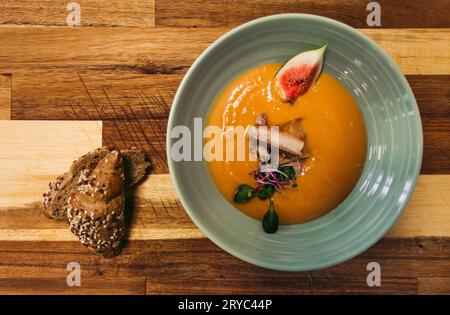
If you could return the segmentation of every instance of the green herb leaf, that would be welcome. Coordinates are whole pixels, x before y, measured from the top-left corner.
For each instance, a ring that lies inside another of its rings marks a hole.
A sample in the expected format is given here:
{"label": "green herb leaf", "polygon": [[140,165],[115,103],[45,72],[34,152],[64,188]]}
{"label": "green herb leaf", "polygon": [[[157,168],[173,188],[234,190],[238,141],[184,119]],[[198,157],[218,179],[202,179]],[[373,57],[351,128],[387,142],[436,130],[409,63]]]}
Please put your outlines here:
{"label": "green herb leaf", "polygon": [[275,191],[275,187],[272,185],[264,185],[264,186],[256,191],[256,193],[259,199],[264,201],[270,198],[271,198]]}
{"label": "green herb leaf", "polygon": [[234,196],[234,202],[240,204],[246,203],[250,201],[255,195],[255,190],[251,187],[249,185],[243,184],[239,186],[235,189]]}
{"label": "green herb leaf", "polygon": [[262,223],[264,231],[269,234],[273,234],[273,233],[277,232],[279,223],[279,218],[275,210],[274,204],[272,200],[270,202],[269,208],[263,219]]}
{"label": "green herb leaf", "polygon": [[294,168],[295,167],[289,166],[282,166],[284,167],[280,167],[279,170],[280,171],[286,175],[290,180],[294,180],[296,177],[296,172]]}

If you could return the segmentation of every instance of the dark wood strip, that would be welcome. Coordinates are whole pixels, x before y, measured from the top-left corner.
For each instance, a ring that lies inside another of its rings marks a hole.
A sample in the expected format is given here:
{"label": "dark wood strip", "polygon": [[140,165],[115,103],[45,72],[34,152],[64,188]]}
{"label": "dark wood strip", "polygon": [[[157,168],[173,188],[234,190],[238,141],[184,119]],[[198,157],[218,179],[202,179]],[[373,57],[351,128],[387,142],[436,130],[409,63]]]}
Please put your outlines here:
{"label": "dark wood strip", "polygon": [[447,118],[443,118],[439,119],[435,119],[432,121],[423,121],[424,137],[424,150],[421,173],[424,174],[450,174],[450,120]]}
{"label": "dark wood strip", "polygon": [[[91,254],[81,245],[75,242],[0,242],[0,278],[17,279],[31,278],[46,279],[59,279],[65,285],[66,265],[70,262],[79,262],[82,269],[82,276],[91,279],[98,279],[99,283],[94,285],[108,289],[115,279],[147,277],[147,293],[155,294],[180,293],[260,293],[283,294],[309,293],[322,294],[334,293],[415,294],[420,290],[417,278],[430,277],[447,277],[450,269],[450,238],[389,238],[382,240],[366,252],[344,264],[319,271],[294,273],[271,271],[250,265],[231,256],[206,239],[151,241],[129,241],[121,256],[111,259],[105,259]],[[374,261],[381,265],[382,285],[377,288],[370,288],[366,286],[367,264]],[[7,291],[8,281],[4,280],[0,284],[1,292]],[[428,280],[426,290],[439,290],[434,284]],[[90,290],[89,285],[85,285],[83,290]]]}
{"label": "dark wood strip", "polygon": [[146,278],[119,278],[103,280],[101,276],[95,277],[83,277],[83,270],[80,277],[82,277],[81,286],[75,286],[71,287],[66,284],[66,277],[68,272],[61,268],[61,275],[56,278],[0,278],[0,294],[19,294],[46,295],[50,294],[63,295],[142,295],[146,294]]}
{"label": "dark wood strip", "polygon": [[[250,284],[248,280],[236,281],[231,284],[225,280],[196,280],[190,281],[189,287],[184,286],[182,281],[178,280],[161,283],[150,280],[147,281],[147,294],[189,294],[189,292],[196,292],[196,294],[229,294],[233,295],[248,294],[280,295],[287,294],[350,294],[416,294],[417,290],[417,280],[413,278],[389,278],[384,281],[383,288],[372,288],[367,286],[365,282],[365,277],[343,277],[335,276],[331,282],[329,278],[315,278],[312,280],[305,278],[301,280],[275,282],[275,280],[266,281],[254,280]],[[289,285],[296,286],[288,289]]]}
{"label": "dark wood strip", "polygon": [[19,120],[122,120],[144,118],[167,118],[169,113],[171,104],[183,74],[174,74],[170,75],[137,73],[133,71],[91,71],[79,72],[67,71],[43,71],[21,72],[15,73],[12,85],[13,90],[12,99],[12,119]]}
{"label": "dark wood strip", "polygon": [[1,74],[0,72],[0,120],[9,120],[11,115],[11,75],[9,74]]}
{"label": "dark wood strip", "polygon": [[425,123],[432,122],[435,120],[444,120],[450,116],[450,75],[407,75],[406,77],[413,91],[418,103],[423,121]]}
{"label": "dark wood strip", "polygon": [[137,119],[130,115],[128,120],[112,121],[103,121],[103,145],[112,146],[120,149],[124,149],[132,147],[140,148],[144,151],[151,162],[153,174],[164,174],[168,173],[166,153],[166,139],[167,117],[142,119]]}
{"label": "dark wood strip", "polygon": [[[153,27],[155,24],[155,0],[110,0],[107,2],[100,2],[93,0],[79,0],[81,17],[81,27]],[[66,18],[70,12],[65,8],[70,1],[62,0],[39,0],[41,1],[27,0],[16,1],[14,0],[2,0],[0,3],[0,25],[16,25],[67,26]]]}
{"label": "dark wood strip", "polygon": [[175,294],[186,295],[194,293],[197,294],[204,294],[245,295],[243,294],[258,295],[280,295],[295,294],[302,295],[313,294],[313,295],[342,294],[417,294],[418,283],[416,278],[389,277],[383,281],[382,288],[366,286],[366,276],[362,275],[357,277],[344,277],[337,275],[331,279],[328,277],[317,277],[309,279],[307,276],[301,278],[295,277],[291,280],[286,279],[279,281],[275,279],[266,280],[254,279],[243,279],[230,281],[222,279],[206,280],[189,280],[189,286],[186,286],[186,282],[182,280],[172,280],[161,282],[152,281],[151,279],[147,280],[147,294],[157,295],[168,294]]}
{"label": "dark wood strip", "polygon": [[407,78],[418,103],[422,121],[424,134],[424,153],[421,173],[426,174],[450,174],[450,91],[448,87],[450,86],[450,76],[435,76],[409,75]]}
{"label": "dark wood strip", "polygon": [[[273,1],[257,0],[213,0],[209,1],[195,0],[156,0],[156,26],[185,27],[211,27],[234,26],[263,16],[282,13],[305,13],[321,15],[338,20],[354,27],[363,28],[367,27],[366,18],[369,13],[366,9],[369,1],[352,0],[348,1],[331,0],[277,0]],[[380,0],[381,12],[381,27],[386,28],[438,28],[450,26],[449,13],[449,3],[445,0],[418,0],[414,1],[404,0],[391,1],[387,0]]]}
{"label": "dark wood strip", "polygon": [[[48,71],[19,72],[15,74],[12,83],[13,92],[12,97],[12,119],[21,120],[72,120],[76,119],[89,120],[108,120],[127,119],[131,114],[133,118],[149,118],[145,115],[153,114],[153,118],[167,117],[175,93],[184,74],[146,74],[118,70],[116,71],[90,71],[82,72],[60,71],[46,72]],[[419,106],[423,123],[445,122],[450,114],[450,75],[406,75],[407,79],[413,90]]]}

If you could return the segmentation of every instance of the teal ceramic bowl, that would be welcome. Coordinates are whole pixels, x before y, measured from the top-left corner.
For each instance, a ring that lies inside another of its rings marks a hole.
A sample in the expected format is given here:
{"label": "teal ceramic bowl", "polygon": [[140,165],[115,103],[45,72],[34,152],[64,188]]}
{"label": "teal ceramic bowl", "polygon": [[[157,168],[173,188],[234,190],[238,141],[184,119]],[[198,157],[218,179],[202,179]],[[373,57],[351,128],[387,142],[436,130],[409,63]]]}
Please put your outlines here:
{"label": "teal ceramic bowl", "polygon": [[[294,271],[308,271],[332,266],[345,261],[363,252],[384,236],[401,214],[412,194],[421,165],[423,142],[422,129],[418,108],[413,94],[405,78],[389,56],[370,39],[349,26],[323,17],[300,14],[287,14],[265,17],[245,24],[227,33],[210,46],[196,61],[187,73],[178,90],[171,110],[168,127],[167,149],[170,172],[177,192],[184,207],[195,224],[216,244],[231,254],[247,262],[270,269]],[[319,219],[303,224],[281,226],[277,234],[269,235],[264,233],[259,222],[243,214],[224,199],[213,183],[204,162],[176,162],[171,159],[170,149],[177,139],[170,137],[173,126],[184,125],[193,129],[193,117],[207,118],[209,110],[217,95],[235,76],[249,68],[264,63],[283,63],[301,51],[320,47],[324,42],[328,43],[324,70],[340,80],[353,95],[361,109],[366,126],[368,141],[367,157],[362,176],[351,194],[335,209]]]}

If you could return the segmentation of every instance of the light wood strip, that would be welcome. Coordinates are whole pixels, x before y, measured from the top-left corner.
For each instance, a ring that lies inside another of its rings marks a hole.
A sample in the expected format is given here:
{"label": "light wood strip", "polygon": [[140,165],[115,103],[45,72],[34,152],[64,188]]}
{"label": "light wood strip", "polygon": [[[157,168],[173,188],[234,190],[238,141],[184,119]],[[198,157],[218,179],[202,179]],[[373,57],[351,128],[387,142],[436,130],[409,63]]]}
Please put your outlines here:
{"label": "light wood strip", "polygon": [[25,206],[38,200],[48,184],[49,174],[61,174],[67,170],[73,160],[85,153],[102,145],[102,123],[97,121],[0,121],[0,181],[2,185],[0,192],[0,208]]}
{"label": "light wood strip", "polygon": [[9,120],[11,116],[11,75],[4,74],[0,74],[0,120]]}
{"label": "light wood strip", "polygon": [[450,295],[450,277],[418,277],[418,288],[419,294],[426,295]]}
{"label": "light wood strip", "polygon": [[[74,72],[91,69],[104,70],[128,69],[146,73],[162,72],[169,73],[186,70],[203,50],[230,28],[186,29],[162,28],[129,29],[125,28],[81,28],[9,27],[0,27],[0,47],[9,47],[0,56],[0,72],[13,73],[20,70],[32,71],[38,69],[52,71],[64,69]],[[405,74],[450,74],[450,52],[447,48],[450,40],[450,29],[362,29],[361,32],[371,37],[392,56]]]}
{"label": "light wood strip", "polygon": [[389,232],[388,236],[395,237],[437,236],[447,237],[450,236],[450,175],[421,175],[417,183],[412,199],[394,228]]}
{"label": "light wood strip", "polygon": [[[155,0],[110,0],[106,1],[86,0],[78,0],[74,2],[80,3],[81,13],[81,27],[153,27],[155,24]],[[66,7],[70,0],[23,0],[19,1],[11,0],[2,0],[0,3],[0,25],[21,25],[67,26],[66,20],[69,13]]]}
{"label": "light wood strip", "polygon": [[390,55],[405,74],[416,74],[420,75],[433,74],[450,74],[450,50],[446,49],[450,40],[450,29],[394,29],[390,30],[362,29],[361,32],[370,37]]}
{"label": "light wood strip", "polygon": [[[133,202],[135,206],[132,218],[130,239],[139,240],[182,239],[201,238],[205,237],[192,223],[181,206],[173,189],[169,175],[150,175],[136,190]],[[413,198],[399,221],[389,234],[388,237],[410,237],[427,236],[450,237],[450,208],[449,204],[450,196],[450,175],[422,175],[419,179]],[[68,230],[66,223],[53,221],[45,218],[39,213],[41,194],[37,193],[33,196],[34,200],[33,207],[27,206],[23,208],[6,208],[0,209],[0,240],[12,241],[16,240],[25,241],[66,241],[75,240]],[[5,202],[11,203],[5,195]]]}
{"label": "light wood strip", "polygon": [[[72,241],[77,241],[77,238],[61,223],[61,228],[57,229],[4,229],[0,230],[0,241],[55,241],[59,242]],[[204,234],[196,228],[189,229],[189,228],[180,229],[172,228],[155,228],[149,227],[145,229],[137,228],[138,229],[133,228],[130,233],[127,239],[130,240],[160,240],[183,239],[205,238]]]}

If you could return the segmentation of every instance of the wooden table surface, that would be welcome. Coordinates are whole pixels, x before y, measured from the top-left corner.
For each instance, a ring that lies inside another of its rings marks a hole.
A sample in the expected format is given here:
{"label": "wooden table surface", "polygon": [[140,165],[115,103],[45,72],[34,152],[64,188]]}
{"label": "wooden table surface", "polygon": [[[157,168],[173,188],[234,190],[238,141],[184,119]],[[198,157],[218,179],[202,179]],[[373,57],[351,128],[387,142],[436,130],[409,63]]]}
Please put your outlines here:
{"label": "wooden table surface", "polygon": [[[115,294],[222,293],[288,294],[295,293],[382,293],[405,294],[450,293],[450,0],[380,1],[382,27],[369,28],[366,23],[368,1],[312,0],[295,1],[291,0],[113,0],[105,1],[81,0],[81,27],[67,27],[66,0],[1,0],[0,5],[0,192],[0,293],[111,293]],[[323,15],[351,25],[372,38],[391,55],[405,74],[417,98],[423,122],[425,149],[422,169],[413,198],[399,221],[386,237],[358,257],[332,268],[306,273],[289,273],[265,270],[240,261],[223,251],[206,238],[188,218],[175,194],[169,177],[165,152],[165,136],[168,113],[179,82],[197,56],[211,43],[234,26],[258,17],[282,12],[299,12]],[[49,220],[40,215],[41,195],[49,181],[67,169],[73,159],[101,145],[113,145],[120,148],[141,147],[152,158],[153,172],[136,190],[131,234],[122,255],[113,259],[100,258],[87,251],[69,232],[65,224]],[[366,265],[373,260],[381,265],[382,287],[368,287]],[[81,264],[81,287],[66,286],[67,266],[71,261]]]}

